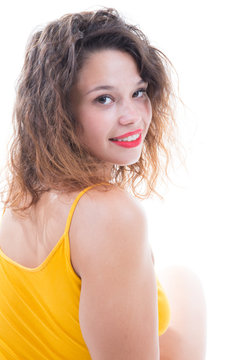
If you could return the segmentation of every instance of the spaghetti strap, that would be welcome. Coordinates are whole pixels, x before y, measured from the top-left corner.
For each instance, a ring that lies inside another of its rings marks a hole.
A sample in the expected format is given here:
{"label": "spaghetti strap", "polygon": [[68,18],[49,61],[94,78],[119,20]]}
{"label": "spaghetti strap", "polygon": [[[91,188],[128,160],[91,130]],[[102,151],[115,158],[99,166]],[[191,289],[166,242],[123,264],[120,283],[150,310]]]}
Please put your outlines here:
{"label": "spaghetti strap", "polygon": [[104,182],[102,183],[100,183],[89,186],[84,189],[78,194],[73,203],[69,212],[64,233],[64,234],[68,234],[69,232],[70,227],[72,219],[74,212],[79,200],[85,192],[86,192],[92,188],[98,185],[104,184],[108,185],[112,185],[110,183]]}

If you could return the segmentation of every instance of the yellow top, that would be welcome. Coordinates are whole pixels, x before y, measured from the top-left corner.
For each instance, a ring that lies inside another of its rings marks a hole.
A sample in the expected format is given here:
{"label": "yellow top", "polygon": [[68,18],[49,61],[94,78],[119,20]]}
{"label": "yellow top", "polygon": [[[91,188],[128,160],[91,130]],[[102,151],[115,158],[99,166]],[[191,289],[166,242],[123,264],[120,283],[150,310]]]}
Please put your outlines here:
{"label": "yellow top", "polygon": [[[95,185],[86,188],[80,192],[73,203],[68,216],[64,233],[54,248],[42,264],[35,268],[28,268],[17,263],[8,257],[0,250],[0,360],[34,360],[71,360],[76,359],[87,360],[91,359],[90,354],[83,338],[79,321],[79,302],[81,290],[81,280],[77,275],[71,265],[69,239],[69,230],[73,214],[78,201],[84,193]],[[159,335],[167,329],[170,313],[167,299],[157,278],[158,290],[158,301]]]}

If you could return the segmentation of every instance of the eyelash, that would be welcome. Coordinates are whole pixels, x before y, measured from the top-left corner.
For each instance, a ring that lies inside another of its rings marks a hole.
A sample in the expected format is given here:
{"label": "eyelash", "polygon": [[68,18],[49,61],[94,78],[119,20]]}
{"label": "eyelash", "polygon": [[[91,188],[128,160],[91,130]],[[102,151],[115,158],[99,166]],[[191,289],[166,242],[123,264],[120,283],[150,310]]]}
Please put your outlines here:
{"label": "eyelash", "polygon": [[[111,96],[107,95],[102,95],[100,96],[99,97],[95,99],[95,101],[103,105],[106,105],[98,101],[105,98],[109,98],[112,99]],[[146,93],[147,93],[147,89],[145,88],[140,88],[142,89],[138,89],[135,93],[139,92]]]}

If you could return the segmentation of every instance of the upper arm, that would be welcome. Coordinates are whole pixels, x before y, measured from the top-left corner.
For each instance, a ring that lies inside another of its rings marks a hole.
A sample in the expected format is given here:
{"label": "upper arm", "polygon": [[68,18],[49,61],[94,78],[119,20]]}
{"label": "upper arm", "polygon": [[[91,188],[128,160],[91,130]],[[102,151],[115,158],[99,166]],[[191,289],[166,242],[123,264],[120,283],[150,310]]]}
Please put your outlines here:
{"label": "upper arm", "polygon": [[117,191],[114,195],[109,194],[97,197],[102,200],[100,206],[93,206],[91,228],[88,233],[88,244],[84,249],[84,261],[81,269],[82,283],[79,310],[79,320],[82,333],[93,360],[132,360],[159,359],[157,297],[157,289],[156,278],[152,258],[151,249],[147,239],[146,217],[140,207],[130,198],[124,194]]}

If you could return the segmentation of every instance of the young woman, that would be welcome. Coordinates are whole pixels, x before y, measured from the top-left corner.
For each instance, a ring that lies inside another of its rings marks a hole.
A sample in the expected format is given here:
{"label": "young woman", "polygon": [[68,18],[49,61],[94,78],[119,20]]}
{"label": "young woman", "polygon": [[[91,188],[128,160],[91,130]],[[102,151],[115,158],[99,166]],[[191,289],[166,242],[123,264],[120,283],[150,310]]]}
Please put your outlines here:
{"label": "young woman", "polygon": [[[170,104],[172,89],[167,70],[168,60],[159,50],[153,47],[137,27],[127,24],[115,9],[102,9],[97,11],[69,14],[51,23],[33,35],[28,45],[24,64],[18,86],[14,117],[14,137],[10,152],[8,186],[4,203],[5,211],[2,219],[0,233],[0,359],[50,360],[60,359],[133,360],[156,360],[160,358],[161,343],[159,339],[167,330],[170,319],[169,303],[154,270],[154,259],[147,237],[146,217],[136,197],[145,198],[154,192],[157,179],[166,169],[174,120]],[[167,338],[163,343],[162,359],[167,358],[175,344]]]}

